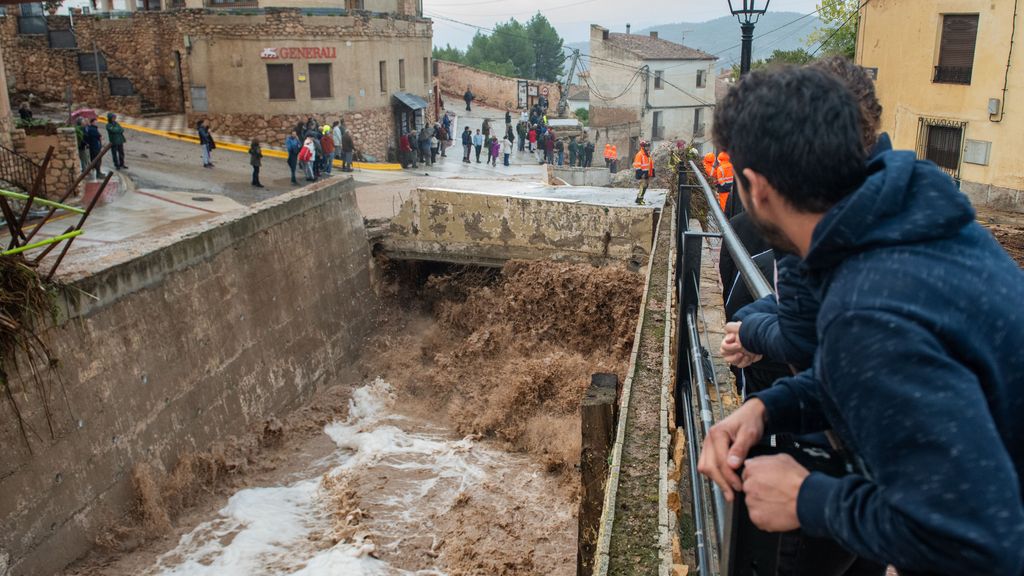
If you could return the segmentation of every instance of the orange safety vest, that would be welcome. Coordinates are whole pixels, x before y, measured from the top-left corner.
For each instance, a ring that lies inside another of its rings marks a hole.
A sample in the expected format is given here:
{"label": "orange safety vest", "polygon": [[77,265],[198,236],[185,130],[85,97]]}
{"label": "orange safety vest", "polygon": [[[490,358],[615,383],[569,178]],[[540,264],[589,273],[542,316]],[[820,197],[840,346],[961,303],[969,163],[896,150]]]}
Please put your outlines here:
{"label": "orange safety vest", "polygon": [[732,184],[734,180],[734,172],[733,165],[729,161],[721,163],[718,168],[715,175],[720,185]]}
{"label": "orange safety vest", "polygon": [[617,152],[617,146],[613,145],[611,147],[611,154],[610,158],[615,161],[618,157]]}
{"label": "orange safety vest", "polygon": [[[721,163],[716,171],[715,175],[719,185],[733,184],[734,178],[734,171],[732,163],[727,161],[722,163]],[[729,192],[724,191],[719,193],[719,204],[723,212],[726,208]]]}
{"label": "orange safety vest", "polygon": [[608,160],[612,158],[611,153],[612,155],[612,148],[611,144],[606,144],[604,148],[604,157],[607,161]]}
{"label": "orange safety vest", "polygon": [[650,157],[642,147],[636,155],[634,160],[633,167],[635,169],[646,171],[649,177],[651,175],[653,167],[652,162]]}

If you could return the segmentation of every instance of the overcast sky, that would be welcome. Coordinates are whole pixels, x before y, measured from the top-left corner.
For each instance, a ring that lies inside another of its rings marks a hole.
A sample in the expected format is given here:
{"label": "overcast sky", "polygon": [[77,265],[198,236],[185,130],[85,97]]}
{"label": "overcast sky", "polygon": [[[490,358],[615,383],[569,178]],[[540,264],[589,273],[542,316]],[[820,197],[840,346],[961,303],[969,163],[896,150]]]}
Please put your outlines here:
{"label": "overcast sky", "polygon": [[[496,22],[502,22],[514,17],[521,22],[527,20],[539,10],[552,22],[567,43],[588,40],[590,24],[599,24],[614,31],[623,31],[628,21],[635,31],[653,25],[680,22],[701,22],[730,14],[727,0],[642,0],[636,3],[618,0],[423,0],[426,16],[434,18],[434,46],[449,44],[464,49],[477,30],[472,27],[440,19],[444,17],[477,26],[492,28]],[[809,13],[816,9],[816,0],[770,0],[769,10],[773,12],[792,12]]]}

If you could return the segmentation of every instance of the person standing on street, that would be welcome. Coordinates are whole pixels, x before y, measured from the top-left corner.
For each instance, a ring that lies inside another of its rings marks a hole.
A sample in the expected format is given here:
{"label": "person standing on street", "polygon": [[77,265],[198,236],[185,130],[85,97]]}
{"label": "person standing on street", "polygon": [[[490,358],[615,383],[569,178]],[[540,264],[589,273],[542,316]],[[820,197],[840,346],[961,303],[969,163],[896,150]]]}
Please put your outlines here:
{"label": "person standing on street", "polygon": [[411,158],[412,150],[408,133],[402,133],[399,142],[399,147],[400,161],[403,168],[411,168],[416,166]]}
{"label": "person standing on street", "polygon": [[342,145],[342,149],[344,157],[342,171],[351,173],[353,170],[354,140],[351,131],[346,130],[343,135]]}
{"label": "person standing on street", "polygon": [[579,146],[576,140],[576,136],[571,136],[570,141],[568,145],[569,157],[569,167],[575,167],[576,165],[579,152]]}
{"label": "person standing on street", "polygon": [[462,143],[464,150],[464,154],[463,163],[470,163],[470,154],[473,147],[473,136],[470,128],[466,126],[462,134]]}
{"label": "person standing on street", "polygon": [[505,167],[510,166],[509,160],[513,145],[511,139],[510,141],[507,135],[502,142],[501,149],[503,156],[503,161]]}
{"label": "person standing on street", "polygon": [[554,162],[554,147],[555,135],[552,131],[548,131],[545,135],[544,152],[544,162],[550,164]]}
{"label": "person standing on street", "polygon": [[508,108],[506,109],[505,120],[506,126],[510,128],[512,120],[510,109]]}
{"label": "person standing on street", "polygon": [[466,103],[466,110],[467,112],[471,111],[471,103],[475,97],[471,91],[468,87],[463,97]]}
{"label": "person standing on street", "polygon": [[[90,154],[90,162],[94,161],[99,157],[102,147],[102,137],[96,124],[96,118],[91,118],[85,130],[84,138]],[[97,162],[95,166],[95,177],[99,178],[103,177],[100,163]]]}
{"label": "person standing on street", "polygon": [[528,131],[526,122],[520,121],[517,125],[516,129],[519,140],[518,148],[519,152],[523,152],[525,149]]}
{"label": "person standing on street", "polygon": [[263,155],[260,144],[258,139],[252,139],[248,152],[250,157],[250,163],[252,167],[252,180],[251,185],[258,188],[263,188],[264,186],[260,182],[259,177],[261,165],[261,162]]}
{"label": "person standing on street", "polygon": [[430,152],[431,130],[425,124],[418,134],[418,148],[420,163],[426,165],[433,164],[430,161]]}
{"label": "person standing on street", "polygon": [[81,117],[77,117],[75,120],[75,127],[79,158],[81,167],[81,171],[85,171],[91,160],[90,160],[88,148],[84,138],[85,134],[85,128]]}
{"label": "person standing on street", "polygon": [[113,113],[109,113],[106,129],[108,136],[108,141],[111,145],[111,152],[115,169],[126,169],[127,167],[124,162],[124,145],[126,141],[124,134],[124,129],[116,120],[117,116]]}
{"label": "person standing on street", "polygon": [[430,143],[430,154],[431,164],[436,163],[437,159],[438,152],[439,146],[439,140],[437,136],[437,127],[435,127],[434,135],[431,136]]}
{"label": "person standing on street", "polygon": [[475,155],[476,163],[480,163],[480,155],[482,147],[485,143],[485,139],[480,130],[478,129],[476,133],[472,138],[472,143],[475,149]]}
{"label": "person standing on street", "polygon": [[312,136],[307,136],[301,149],[298,155],[298,159],[302,164],[306,177],[306,181],[310,182],[315,181],[315,175],[314,164],[316,160],[316,152],[314,144],[314,140]]}
{"label": "person standing on street", "polygon": [[335,148],[332,127],[327,125],[323,126],[323,135],[321,138],[321,145],[324,155],[324,173],[328,176],[332,175],[333,167],[333,162],[335,155]]}
{"label": "person standing on street", "polygon": [[594,143],[587,138],[584,151],[585,152],[584,159],[584,167],[588,168],[592,166],[592,161],[594,153],[595,147]]}
{"label": "person standing on street", "polygon": [[197,129],[202,156],[203,167],[208,168],[213,168],[212,158],[211,154],[213,149],[215,149],[215,143],[205,121],[201,119],[197,123]]}
{"label": "person standing on street", "polygon": [[555,150],[557,162],[557,166],[563,166],[564,156],[564,148],[565,148],[563,140],[560,138],[558,138],[555,143]]}
{"label": "person standing on street", "polygon": [[633,164],[636,178],[640,182],[639,192],[636,199],[636,204],[644,205],[644,195],[655,172],[652,159],[648,151],[648,143],[645,141],[640,141],[640,148],[635,157]]}
{"label": "person standing on street", "polygon": [[492,166],[496,167],[498,158],[501,152],[501,144],[498,140],[496,136],[492,136],[490,140],[489,156],[489,160]]}
{"label": "person standing on street", "polygon": [[489,141],[491,136],[491,127],[488,119],[484,119],[481,129],[483,136],[486,141]]}
{"label": "person standing on street", "polygon": [[290,169],[291,181],[292,184],[297,184],[296,171],[298,160],[298,154],[301,148],[301,144],[294,134],[289,134],[286,139],[285,145],[288,156],[287,162]]}
{"label": "person standing on street", "polygon": [[535,128],[531,126],[528,132],[527,136],[528,144],[529,144],[528,149],[530,153],[534,153],[534,148],[537,141],[537,132]]}

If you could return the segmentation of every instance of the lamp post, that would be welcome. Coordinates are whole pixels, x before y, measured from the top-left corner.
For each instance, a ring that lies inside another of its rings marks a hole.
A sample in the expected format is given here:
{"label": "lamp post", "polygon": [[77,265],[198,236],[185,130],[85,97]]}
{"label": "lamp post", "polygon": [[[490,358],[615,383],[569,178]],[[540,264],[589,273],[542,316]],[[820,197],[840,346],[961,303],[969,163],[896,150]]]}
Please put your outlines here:
{"label": "lamp post", "polygon": [[734,0],[728,0],[731,13],[738,18],[741,28],[741,55],[740,72],[741,76],[750,71],[753,32],[759,17],[767,11],[770,0]]}

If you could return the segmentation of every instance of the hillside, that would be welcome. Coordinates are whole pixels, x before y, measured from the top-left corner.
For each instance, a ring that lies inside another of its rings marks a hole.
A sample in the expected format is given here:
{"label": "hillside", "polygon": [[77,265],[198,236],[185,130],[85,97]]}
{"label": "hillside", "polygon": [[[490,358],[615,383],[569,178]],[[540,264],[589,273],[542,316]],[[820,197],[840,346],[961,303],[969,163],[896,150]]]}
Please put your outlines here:
{"label": "hillside", "polygon": [[[740,56],[740,30],[736,18],[728,16],[705,22],[684,22],[661,25],[633,31],[637,34],[647,35],[652,31],[657,31],[660,38],[676,42],[682,41],[687,46],[705,51],[719,57],[717,68],[728,68],[734,63],[738,64]],[[770,12],[762,16],[754,32],[753,55],[754,60],[768,57],[775,50],[790,50],[806,47],[805,38],[822,24],[816,15],[808,16],[793,12]],[[589,42],[565,43],[568,50],[579,48],[584,55],[589,51]],[[622,32],[621,26],[612,26],[613,31]]]}

